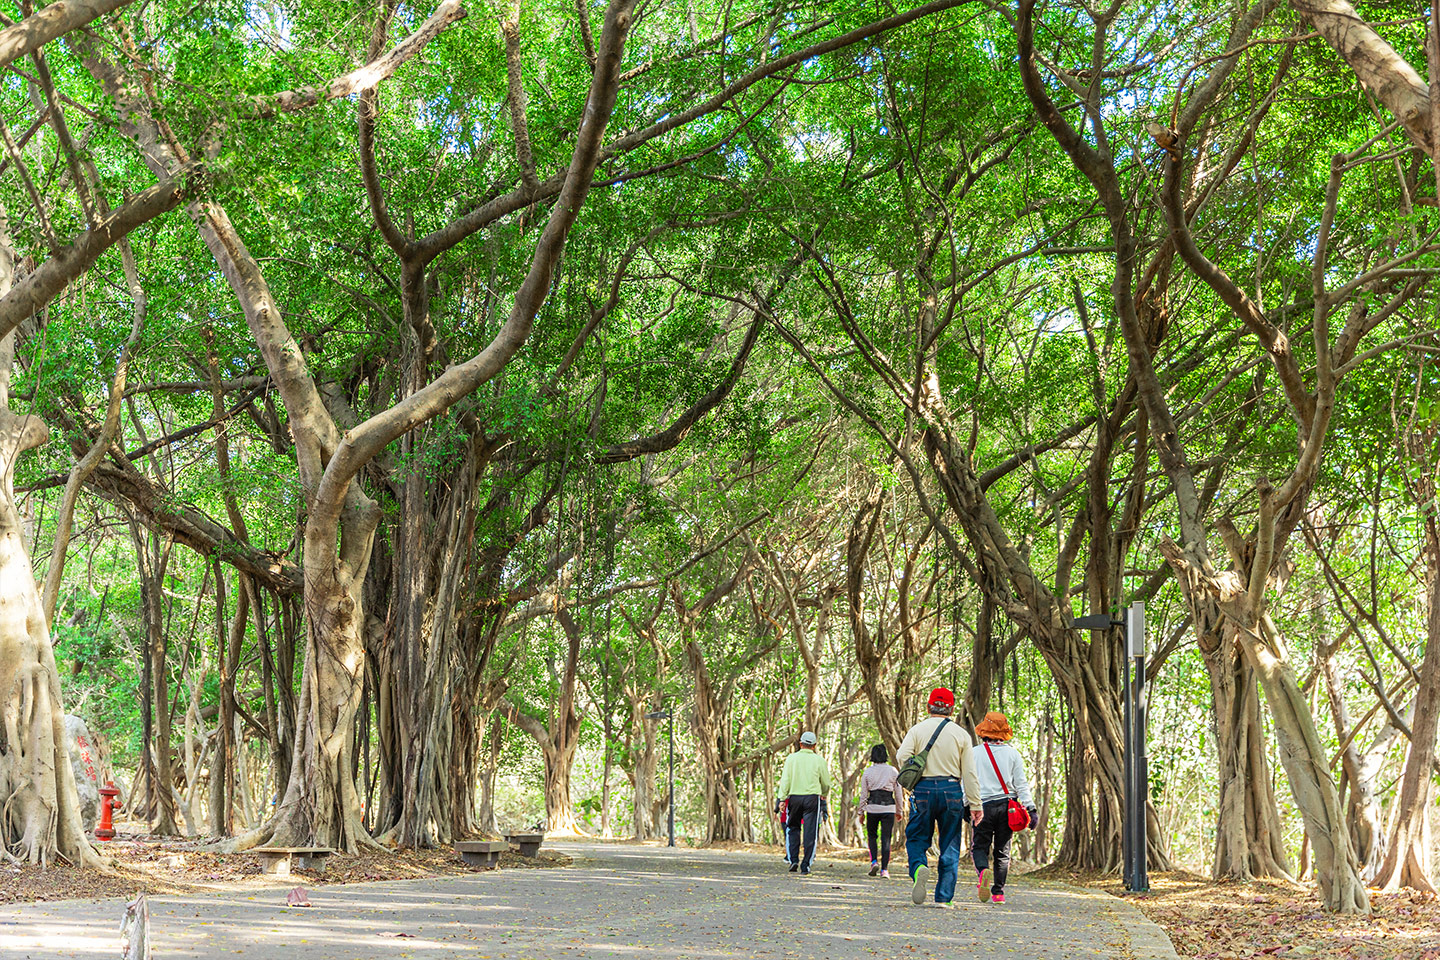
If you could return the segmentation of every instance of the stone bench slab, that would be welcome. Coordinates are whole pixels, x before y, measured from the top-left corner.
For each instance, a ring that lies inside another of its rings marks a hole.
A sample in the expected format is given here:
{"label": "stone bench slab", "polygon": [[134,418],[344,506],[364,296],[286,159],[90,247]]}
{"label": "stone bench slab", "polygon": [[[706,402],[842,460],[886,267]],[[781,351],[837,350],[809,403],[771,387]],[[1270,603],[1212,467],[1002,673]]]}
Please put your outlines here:
{"label": "stone bench slab", "polygon": [[313,847],[263,847],[251,851],[260,857],[264,873],[279,876],[288,876],[292,868],[305,869],[321,872],[325,871],[325,861],[335,851],[331,848]]}
{"label": "stone bench slab", "polygon": [[503,841],[459,841],[454,844],[454,848],[465,863],[486,868],[498,868],[500,856],[509,849],[509,842]]}
{"label": "stone bench slab", "polygon": [[520,855],[531,858],[537,857],[545,836],[543,833],[521,833],[505,835],[506,841],[517,848]]}

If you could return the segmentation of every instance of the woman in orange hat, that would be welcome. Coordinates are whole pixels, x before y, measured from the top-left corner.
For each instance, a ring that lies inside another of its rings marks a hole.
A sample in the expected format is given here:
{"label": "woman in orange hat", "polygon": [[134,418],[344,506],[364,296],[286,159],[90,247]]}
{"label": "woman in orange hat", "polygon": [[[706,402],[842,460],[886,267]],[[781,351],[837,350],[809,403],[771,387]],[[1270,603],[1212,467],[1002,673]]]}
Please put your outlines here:
{"label": "woman in orange hat", "polygon": [[983,815],[975,826],[972,848],[972,855],[977,874],[977,897],[982,902],[1005,903],[1004,889],[1011,857],[1009,852],[1012,830],[1009,820],[1009,802],[1016,799],[1028,814],[1030,827],[1036,824],[1036,811],[1019,752],[1008,743],[1014,735],[1005,714],[991,711],[974,729],[980,744],[976,751],[976,770],[980,784],[980,794],[983,804]]}

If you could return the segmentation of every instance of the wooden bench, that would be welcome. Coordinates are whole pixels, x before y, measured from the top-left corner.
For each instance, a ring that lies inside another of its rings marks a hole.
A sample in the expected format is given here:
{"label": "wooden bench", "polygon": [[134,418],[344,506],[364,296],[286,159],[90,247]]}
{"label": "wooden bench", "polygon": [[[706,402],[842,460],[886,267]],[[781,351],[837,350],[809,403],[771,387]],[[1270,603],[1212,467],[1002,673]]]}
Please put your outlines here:
{"label": "wooden bench", "polygon": [[331,848],[311,847],[260,847],[253,850],[261,859],[263,873],[278,876],[289,876],[292,868],[305,869],[321,872],[325,870],[325,860],[334,852]]}
{"label": "wooden bench", "polygon": [[509,842],[503,841],[459,841],[454,843],[454,848],[465,863],[490,869],[498,867],[501,854],[509,850]]}
{"label": "wooden bench", "polygon": [[517,848],[521,856],[532,858],[537,857],[545,836],[545,833],[521,833],[505,835],[506,841]]}

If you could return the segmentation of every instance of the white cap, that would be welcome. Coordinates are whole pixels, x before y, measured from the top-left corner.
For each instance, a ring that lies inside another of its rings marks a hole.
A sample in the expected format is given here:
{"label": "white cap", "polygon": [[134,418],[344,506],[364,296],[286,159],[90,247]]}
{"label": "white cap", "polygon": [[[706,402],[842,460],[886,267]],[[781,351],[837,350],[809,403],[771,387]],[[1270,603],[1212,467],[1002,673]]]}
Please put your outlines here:
{"label": "white cap", "polygon": [[804,745],[814,745],[818,742],[815,733],[808,731],[806,731],[801,734],[799,742]]}

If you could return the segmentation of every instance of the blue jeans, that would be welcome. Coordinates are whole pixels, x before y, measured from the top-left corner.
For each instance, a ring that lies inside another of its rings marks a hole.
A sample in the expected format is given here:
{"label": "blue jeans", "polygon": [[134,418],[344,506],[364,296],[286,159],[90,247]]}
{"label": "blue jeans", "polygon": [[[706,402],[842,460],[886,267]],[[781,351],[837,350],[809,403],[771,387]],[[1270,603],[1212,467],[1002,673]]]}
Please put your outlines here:
{"label": "blue jeans", "polygon": [[911,795],[909,816],[906,828],[906,846],[911,878],[919,866],[927,864],[926,853],[937,825],[939,855],[938,874],[934,895],[935,903],[947,903],[953,899],[958,873],[962,827],[968,816],[960,783],[950,779],[924,779],[917,784]]}

